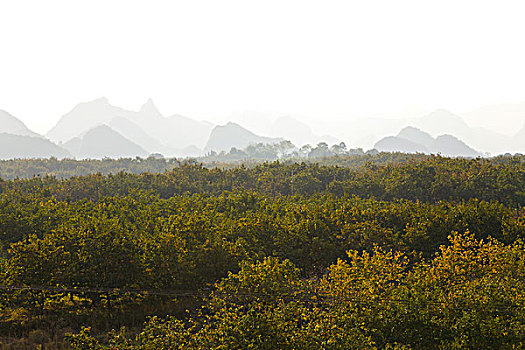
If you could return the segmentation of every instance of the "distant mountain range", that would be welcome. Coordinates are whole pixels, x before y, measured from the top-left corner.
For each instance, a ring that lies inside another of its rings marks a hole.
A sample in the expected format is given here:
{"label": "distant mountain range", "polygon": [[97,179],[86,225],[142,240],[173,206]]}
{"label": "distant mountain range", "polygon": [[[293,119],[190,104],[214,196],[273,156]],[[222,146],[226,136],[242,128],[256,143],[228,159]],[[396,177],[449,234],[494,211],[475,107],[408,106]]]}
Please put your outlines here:
{"label": "distant mountain range", "polygon": [[390,152],[419,153],[427,153],[440,154],[444,156],[458,157],[475,157],[483,155],[454,136],[445,134],[434,138],[429,134],[414,127],[406,127],[396,136],[392,136],[386,137],[377,142],[373,147],[379,151]]}
{"label": "distant mountain range", "polygon": [[[170,157],[175,156],[201,156],[206,151],[228,151],[233,147],[241,149],[251,144],[281,142],[282,138],[260,136],[237,124],[230,122],[222,126],[215,126],[209,122],[198,121],[179,115],[163,117],[150,98],[137,112],[127,110],[111,105],[105,97],[93,101],[81,103],[60,118],[56,125],[44,136],[38,135],[27,128],[21,121],[4,111],[0,111],[0,131],[8,135],[37,137],[52,147],[42,147],[40,152],[30,153],[26,150],[35,144],[35,140],[26,138],[9,138],[4,135],[4,139],[16,140],[16,146],[3,148],[2,158],[20,157],[46,157],[105,158],[133,157],[137,156],[144,157],[154,153]],[[308,138],[312,134],[308,127],[294,121],[301,126],[300,130],[306,130]],[[294,123],[291,119],[284,118],[283,122]],[[20,146],[26,141],[27,147]]]}
{"label": "distant mountain range", "polygon": [[511,141],[508,137],[493,131],[480,127],[470,127],[461,117],[443,109],[441,109],[426,115],[421,118],[413,120],[413,124],[410,124],[422,130],[429,131],[434,135],[450,134],[459,138],[476,149],[497,153],[503,152],[509,149]]}
{"label": "distant mountain range", "polygon": [[96,100],[79,104],[60,118],[56,125],[45,135],[39,135],[31,130],[21,121],[7,112],[0,109],[0,158],[57,157],[93,158],[146,157],[150,154],[161,154],[168,157],[199,156],[211,151],[228,151],[232,148],[243,149],[252,144],[264,143],[270,144],[288,140],[299,147],[308,144],[315,145],[321,141],[332,145],[344,140],[347,146],[388,151],[439,153],[449,156],[475,157],[489,152],[495,154],[525,152],[525,127],[516,127],[516,118],[525,122],[525,104],[494,106],[469,113],[467,119],[498,120],[497,112],[502,114],[502,121],[513,121],[515,132],[510,136],[478,126],[471,126],[460,116],[442,109],[417,117],[391,119],[385,118],[368,118],[328,123],[320,121],[314,129],[296,116],[248,112],[230,115],[231,119],[222,125],[217,125],[204,121],[199,121],[180,115],[163,116],[150,98],[137,112],[111,105],[105,97]]}
{"label": "distant mountain range", "polygon": [[[452,135],[462,140],[472,147],[482,152],[488,152],[492,154],[499,154],[511,151],[520,151],[514,146],[513,138],[489,129],[477,126],[471,126],[461,117],[446,110],[440,109],[433,112],[420,116],[422,117],[398,118],[393,119],[387,118],[365,118],[346,121],[341,121],[337,123],[322,123],[323,130],[343,140],[347,140],[349,146],[355,147],[372,148],[374,144],[383,138],[388,136],[395,135],[406,126],[412,126],[424,131],[435,137],[445,134]],[[495,115],[493,117],[496,121],[499,117]],[[525,113],[522,119],[525,124]],[[525,151],[522,147],[521,152]]]}
{"label": "distant mountain range", "polygon": [[153,153],[164,153],[170,156],[177,154],[177,151],[192,145],[201,148],[206,144],[209,134],[213,126],[209,123],[196,121],[176,114],[170,117],[164,117],[158,110],[151,99],[146,102],[138,112],[130,111],[111,105],[105,97],[86,103],[81,103],[61,118],[58,122],[45,136],[54,141],[66,142],[95,127],[104,124],[109,126],[115,131],[129,138],[142,147]]}

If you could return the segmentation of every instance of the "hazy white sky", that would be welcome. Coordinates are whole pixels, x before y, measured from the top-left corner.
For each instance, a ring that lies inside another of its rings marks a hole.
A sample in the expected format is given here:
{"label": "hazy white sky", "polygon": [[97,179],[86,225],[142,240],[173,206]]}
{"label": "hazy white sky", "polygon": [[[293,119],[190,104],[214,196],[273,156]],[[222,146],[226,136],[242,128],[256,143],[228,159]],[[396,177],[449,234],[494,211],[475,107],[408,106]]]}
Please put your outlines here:
{"label": "hazy white sky", "polygon": [[443,107],[457,112],[492,103],[525,101],[525,1],[443,1],[374,1],[285,1],[223,1],[96,1],[28,1],[0,1],[0,107],[20,118],[36,131],[45,132],[78,102],[106,96],[112,104],[135,110],[151,96],[163,114],[183,114],[200,119],[214,120],[233,111],[256,110],[335,117],[396,111],[407,105],[418,105],[428,110]]}

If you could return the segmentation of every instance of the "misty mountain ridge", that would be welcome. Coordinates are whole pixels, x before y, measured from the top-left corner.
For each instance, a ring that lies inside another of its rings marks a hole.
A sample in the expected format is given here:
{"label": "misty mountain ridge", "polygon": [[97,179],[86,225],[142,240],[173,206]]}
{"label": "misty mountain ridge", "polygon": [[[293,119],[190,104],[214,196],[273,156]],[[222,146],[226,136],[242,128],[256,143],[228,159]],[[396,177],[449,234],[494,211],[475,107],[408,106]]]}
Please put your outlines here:
{"label": "misty mountain ridge", "polygon": [[56,142],[65,142],[80,135],[95,126],[103,124],[107,124],[114,118],[118,117],[125,118],[129,118],[132,112],[127,111],[121,108],[110,105],[107,99],[103,97],[92,101],[79,103],[71,111],[61,117],[54,127],[45,136]]}
{"label": "misty mountain ridge", "polygon": [[14,135],[27,136],[40,137],[40,135],[30,130],[23,122],[6,111],[0,109],[0,133],[6,133]]}
{"label": "misty mountain ridge", "polygon": [[423,145],[397,136],[388,136],[378,141],[374,146],[374,150],[375,149],[382,152],[391,152],[414,153],[429,153],[429,149]]}
{"label": "misty mountain ridge", "polygon": [[74,156],[79,159],[91,158],[95,159],[108,158],[136,157],[137,156],[144,157],[148,156],[148,152],[140,146],[120,134],[107,125],[100,125],[89,130],[81,136],[74,138],[63,144],[63,147],[69,151]]}
{"label": "misty mountain ridge", "polygon": [[[333,134],[340,139],[347,140],[349,145],[355,147],[372,148],[374,144],[383,138],[396,134],[405,127],[410,126],[416,127],[429,133],[433,137],[445,134],[449,134],[454,135],[472,147],[483,152],[489,152],[493,154],[498,154],[506,152],[511,146],[511,138],[486,128],[475,126],[469,126],[461,116],[444,109],[438,109],[430,113],[418,117],[396,118],[398,119],[373,117],[357,119],[348,121],[340,121],[332,123],[320,122],[319,127],[329,134]],[[493,118],[497,119],[497,115]]]}
{"label": "misty mountain ridge", "polygon": [[218,126],[214,127],[211,133],[205,148],[206,151],[214,151],[218,152],[223,151],[228,151],[233,147],[240,149],[243,149],[252,144],[265,143],[265,144],[272,143],[277,143],[284,140],[281,138],[275,138],[260,136],[237,124],[229,121],[226,125]]}
{"label": "misty mountain ridge", "polygon": [[313,145],[328,140],[339,140],[338,138],[331,136],[324,135],[324,137],[314,132],[310,125],[298,119],[298,117],[290,114],[284,114],[273,112],[269,112],[265,113],[252,111],[246,111],[242,113],[233,113],[228,117],[231,118],[224,123],[231,122],[241,125],[256,134],[260,135],[264,135],[268,137],[283,138],[290,141],[296,145],[303,145],[308,144]]}
{"label": "misty mountain ridge", "polygon": [[163,152],[171,156],[175,155],[177,149],[182,149],[192,145],[203,147],[206,142],[212,126],[204,122],[200,122],[181,116],[164,117],[150,98],[137,112],[127,110],[111,105],[106,98],[101,98],[88,102],[80,103],[69,112],[60,118],[56,125],[45,135],[55,141],[66,142],[99,125],[113,125],[117,131],[128,136],[135,142],[139,144],[149,152]]}
{"label": "misty mountain ridge", "polygon": [[315,144],[315,143],[319,142],[319,136],[314,133],[310,127],[305,123],[299,121],[291,116],[288,115],[280,117],[272,123],[269,135],[276,137],[282,137],[290,141],[296,145],[303,145],[311,143]]}
{"label": "misty mountain ridge", "polygon": [[469,128],[468,124],[459,116],[447,110],[443,109],[438,109],[419,118],[414,118],[413,122],[416,127],[421,129],[430,130],[432,134],[441,134],[453,130]]}
{"label": "misty mountain ridge", "polygon": [[525,102],[520,103],[503,103],[485,106],[466,113],[462,114],[471,125],[482,126],[489,129],[508,136],[514,136],[517,130],[523,127],[525,120]]}
{"label": "misty mountain ridge", "polygon": [[[176,114],[165,117],[150,98],[138,111],[131,111],[110,104],[106,98],[100,98],[92,101],[80,103],[62,117],[46,136],[60,144],[64,143],[71,152],[60,152],[47,147],[51,153],[46,156],[69,155],[88,157],[134,157],[155,153],[170,157],[196,157],[212,150],[217,152],[228,151],[233,147],[244,150],[249,144],[266,143],[276,143],[282,140],[289,140],[298,147],[308,144],[315,145],[322,141],[332,145],[343,141],[350,147],[369,149],[375,146],[382,150],[431,153],[440,153],[444,155],[478,156],[482,151],[494,154],[525,152],[525,125],[512,138],[477,125],[472,127],[460,116],[442,108],[420,116],[397,119],[365,118],[348,121],[320,122],[313,128],[293,115],[274,113],[247,112],[231,115],[233,119],[246,121],[241,123],[229,121],[222,126]],[[31,130],[21,121],[7,112],[0,110],[0,133],[44,138]],[[525,104],[502,107],[491,107],[478,112],[487,116],[490,111],[507,110],[507,115],[516,116],[525,111]],[[105,140],[101,144],[115,148],[103,151],[95,146],[93,135],[117,138],[114,144]],[[24,140],[29,144],[34,144],[34,140]],[[102,132],[101,125],[109,129]]]}
{"label": "misty mountain ridge", "polygon": [[512,139],[512,149],[509,150],[509,152],[517,152],[524,153],[525,147],[525,123],[518,131],[514,136]]}
{"label": "misty mountain ridge", "polygon": [[444,134],[437,137],[431,149],[433,153],[437,153],[449,157],[476,157],[484,155],[470,147],[464,142],[456,137],[448,134]]}
{"label": "misty mountain ridge", "polygon": [[509,139],[503,135],[488,129],[481,127],[471,127],[459,116],[443,109],[439,109],[425,116],[414,121],[413,125],[423,130],[429,131],[432,135],[436,136],[444,134],[452,134],[465,142],[475,148],[486,152],[499,153],[509,148]]}
{"label": "misty mountain ridge", "polygon": [[138,144],[138,145],[152,153],[159,153],[166,154],[171,152],[167,151],[167,146],[164,145],[156,139],[145,132],[144,129],[139,126],[130,120],[125,118],[117,117],[110,120],[109,126],[114,130],[126,138]]}
{"label": "misty mountain ridge", "polygon": [[149,98],[145,104],[143,104],[139,111],[140,114],[153,116],[162,117],[162,115],[156,106],[151,98]]}
{"label": "misty mountain ridge", "polygon": [[411,126],[407,126],[401,130],[397,136],[399,138],[411,141],[411,142],[425,146],[427,149],[431,148],[435,140],[430,134],[424,132],[417,128]]}
{"label": "misty mountain ridge", "polygon": [[401,130],[397,136],[389,136],[384,138],[377,142],[373,147],[379,151],[390,152],[419,153],[429,153],[440,154],[444,156],[457,157],[475,157],[483,155],[467,145],[467,144],[456,137],[448,134],[441,135],[436,138],[434,138],[428,133],[414,127],[408,126]]}
{"label": "misty mountain ridge", "polygon": [[[182,151],[193,146],[192,154],[198,149],[219,151],[226,150],[228,146],[240,148],[246,144],[245,138],[253,142],[271,142],[271,138],[291,140],[295,145],[316,144],[321,141],[335,143],[344,140],[355,147],[371,148],[381,138],[392,134],[408,125],[427,131],[434,137],[445,134],[453,134],[474,148],[495,153],[503,153],[513,144],[509,138],[486,129],[469,126],[461,117],[441,108],[418,118],[398,119],[364,119],[336,125],[338,130],[335,138],[330,132],[322,138],[307,124],[298,120],[291,115],[279,116],[272,122],[272,115],[256,112],[247,112],[231,116],[237,118],[258,129],[259,135],[249,128],[243,128],[253,134],[239,133],[240,141],[218,141],[217,137],[225,139],[229,136],[217,136],[218,129],[213,132],[213,123],[199,122],[185,116],[175,115],[164,117],[150,98],[137,113],[109,105],[108,99],[99,99],[87,104],[102,107],[104,118],[90,118],[90,128],[96,125],[94,121],[109,120],[106,124],[111,125],[113,129],[142,147],[151,153],[160,153],[170,156],[179,156],[186,152]],[[76,118],[84,119],[83,113],[73,110],[61,119],[72,118],[71,113]],[[342,134],[353,134],[352,138],[342,138]],[[429,148],[429,141],[421,143]],[[86,103],[76,106],[86,108]],[[237,134],[232,130],[232,135]]]}
{"label": "misty mountain ridge", "polygon": [[0,133],[0,159],[4,160],[16,158],[47,158],[54,157],[62,159],[63,158],[71,157],[71,154],[67,150],[40,136],[36,136],[18,135],[6,133]]}

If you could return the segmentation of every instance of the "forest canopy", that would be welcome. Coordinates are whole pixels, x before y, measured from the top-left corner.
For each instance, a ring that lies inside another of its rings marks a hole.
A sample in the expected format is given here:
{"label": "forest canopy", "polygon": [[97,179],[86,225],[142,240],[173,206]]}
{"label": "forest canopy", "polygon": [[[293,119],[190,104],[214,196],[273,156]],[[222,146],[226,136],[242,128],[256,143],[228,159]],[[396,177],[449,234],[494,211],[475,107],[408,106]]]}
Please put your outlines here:
{"label": "forest canopy", "polygon": [[[172,162],[155,171],[121,171],[68,176],[4,177],[0,182],[0,342],[7,348],[33,347],[91,349],[173,348],[188,349],[227,349],[470,348],[522,347],[525,325],[524,247],[525,215],[523,211],[525,179],[523,158],[453,159],[436,156],[378,155],[362,159],[342,157],[324,158],[321,163],[264,163],[247,166],[208,167],[194,162]],[[120,169],[123,163],[107,161],[100,162],[108,169]],[[63,172],[71,163],[67,160],[51,165]],[[22,163],[10,162],[8,169],[14,169]],[[129,160],[126,166],[147,161]]]}

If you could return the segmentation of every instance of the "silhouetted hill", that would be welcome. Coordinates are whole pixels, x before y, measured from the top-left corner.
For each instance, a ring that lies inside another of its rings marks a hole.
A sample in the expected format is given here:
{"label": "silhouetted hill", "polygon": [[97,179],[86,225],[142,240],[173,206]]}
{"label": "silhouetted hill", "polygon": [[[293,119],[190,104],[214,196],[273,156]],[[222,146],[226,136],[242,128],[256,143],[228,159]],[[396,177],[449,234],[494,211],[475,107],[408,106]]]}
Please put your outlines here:
{"label": "silhouetted hill", "polygon": [[0,133],[0,159],[27,158],[48,158],[52,157],[61,158],[71,157],[71,154],[66,150],[58,146],[45,138],[29,136],[8,134],[9,133]]}
{"label": "silhouetted hill", "polygon": [[164,154],[171,153],[168,148],[156,139],[145,132],[144,129],[139,126],[130,120],[122,117],[112,118],[109,125],[112,129],[119,133],[126,138],[134,142],[146,150],[151,153],[159,153]]}
{"label": "silhouetted hill", "polygon": [[519,129],[512,139],[512,147],[510,147],[509,151],[516,151],[520,152],[525,153],[525,125]]}
{"label": "silhouetted hill", "polygon": [[434,111],[425,115],[420,118],[416,118],[414,124],[419,129],[428,131],[430,133],[436,135],[443,134],[448,132],[460,130],[462,131],[469,128],[468,124],[459,116],[450,112],[450,111],[443,109],[438,109]]}
{"label": "silhouetted hill", "polygon": [[182,149],[192,145],[203,148],[213,125],[181,116],[164,117],[150,99],[136,112],[127,110],[111,105],[105,97],[89,102],[81,103],[68,113],[64,115],[54,127],[46,134],[50,139],[63,142],[79,136],[86,131],[102,124],[111,125],[132,141],[140,145],[150,152],[160,152],[169,156],[175,155],[177,149]]}
{"label": "silhouetted hill", "polygon": [[397,137],[425,146],[427,149],[431,147],[435,140],[431,135],[417,128],[411,126],[407,126],[400,131]]}
{"label": "silhouetted hill", "polygon": [[510,138],[504,135],[489,129],[477,126],[471,126],[460,116],[443,109],[437,110],[419,117],[412,116],[404,118],[371,117],[337,122],[325,123],[326,127],[321,123],[322,128],[326,128],[326,132],[334,135],[341,139],[346,141],[353,147],[360,147],[369,148],[384,137],[394,135],[404,127],[411,126],[429,134],[433,137],[445,134],[450,134],[454,135],[475,149],[496,154],[509,149],[510,143]]}
{"label": "silhouetted hill", "polygon": [[36,133],[32,131],[21,121],[17,118],[7,112],[3,110],[0,110],[0,133],[6,133],[15,135],[30,136],[41,136]]}
{"label": "silhouetted hill", "polygon": [[45,135],[53,141],[59,141],[64,142],[80,135],[93,127],[103,124],[108,124],[112,119],[117,117],[130,118],[133,112],[127,111],[121,108],[110,105],[106,98],[100,98],[93,101],[80,103],[69,112],[60,118],[56,125]]}
{"label": "silhouetted hill", "polygon": [[243,149],[251,144],[264,143],[276,143],[282,141],[282,139],[259,136],[237,124],[230,122],[223,126],[216,126],[212,131],[206,145],[205,150],[224,151],[228,151],[233,147]]}
{"label": "silhouetted hill", "polygon": [[166,141],[167,144],[177,148],[177,149],[186,148],[190,146],[195,146],[200,149],[204,148],[212,130],[214,125],[210,123],[202,121],[198,121],[181,115],[172,115],[167,118],[171,126],[171,133],[165,137],[170,141]]}
{"label": "silhouetted hill", "polygon": [[114,158],[137,157],[135,156],[146,157],[149,153],[137,144],[126,138],[106,125],[102,125],[91,129],[81,136],[72,139],[63,145],[67,150],[77,158],[81,159],[88,158],[103,158],[105,157]]}
{"label": "silhouetted hill", "polygon": [[232,122],[241,125],[245,128],[257,134],[267,135],[271,135],[273,122],[272,121],[276,117],[275,113],[269,112],[264,112],[252,111],[249,110],[241,112],[234,112],[230,114],[227,118],[227,122]]}
{"label": "silhouetted hill", "polygon": [[374,148],[380,151],[389,152],[420,153],[438,153],[444,156],[458,157],[476,157],[482,155],[465,143],[452,135],[443,135],[439,136],[435,139],[428,134],[414,127],[406,127],[396,136],[391,136],[383,138],[374,145]]}
{"label": "silhouetted hill", "polygon": [[181,151],[177,151],[193,145],[199,148],[204,147],[213,126],[208,123],[194,120],[185,116],[175,115],[168,117],[164,117],[159,111],[150,98],[141,108],[139,112],[131,114],[129,119],[139,126],[149,135],[168,148],[162,152],[167,156],[180,155]]}
{"label": "silhouetted hill", "polygon": [[198,148],[195,146],[190,146],[178,151],[181,157],[198,157],[203,155],[203,150]]}
{"label": "silhouetted hill", "polygon": [[267,112],[245,111],[243,112],[236,112],[229,115],[227,121],[238,124],[258,135],[265,135],[268,137],[282,138],[291,142],[298,146],[307,145],[305,144],[315,145],[320,142],[329,140],[334,142],[340,142],[342,139],[333,136],[332,134],[323,132],[326,136],[320,137],[321,134],[316,133],[310,124],[304,121],[304,116],[291,114],[287,115],[276,112]]}
{"label": "silhouetted hill", "polygon": [[453,134],[476,149],[497,153],[508,149],[510,143],[510,139],[503,135],[488,129],[481,127],[474,127],[470,126],[459,116],[443,109],[439,109],[418,119],[415,119],[413,125],[434,135]]}
{"label": "silhouetted hill", "polygon": [[481,154],[457,138],[451,135],[441,135],[436,138],[430,150],[434,153],[440,153],[441,155],[455,157],[455,156],[466,157],[474,157],[481,156]]}
{"label": "silhouetted hill", "polygon": [[429,151],[424,145],[417,143],[411,141],[401,137],[397,136],[390,136],[382,139],[375,144],[373,148],[379,151],[384,152],[392,152],[415,153],[428,153]]}
{"label": "silhouetted hill", "polygon": [[271,131],[271,135],[276,136],[283,137],[296,145],[315,144],[319,141],[319,136],[314,133],[311,128],[307,124],[300,121],[290,116],[284,116],[279,118],[272,124]]}

